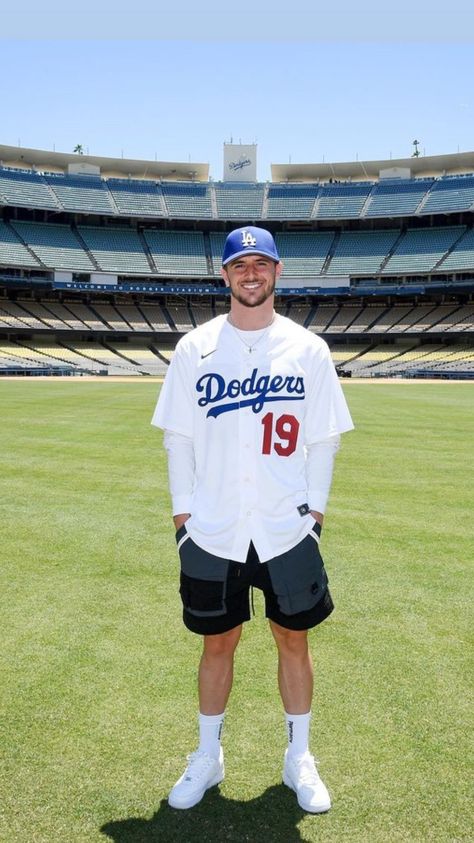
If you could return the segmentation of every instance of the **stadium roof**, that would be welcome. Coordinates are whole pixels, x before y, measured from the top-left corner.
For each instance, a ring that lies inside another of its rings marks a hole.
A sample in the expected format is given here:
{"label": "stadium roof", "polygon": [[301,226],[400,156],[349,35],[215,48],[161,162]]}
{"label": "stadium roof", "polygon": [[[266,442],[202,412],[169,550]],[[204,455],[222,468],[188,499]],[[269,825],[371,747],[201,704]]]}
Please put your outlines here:
{"label": "stadium roof", "polygon": [[271,164],[272,182],[307,182],[336,180],[347,181],[379,180],[380,170],[410,170],[411,175],[419,178],[435,176],[463,174],[474,172],[474,152],[459,153],[433,156],[423,156],[397,159],[345,162],[331,162],[315,164]]}
{"label": "stadium roof", "polygon": [[8,166],[49,172],[53,171],[67,172],[69,165],[90,165],[99,169],[102,176],[125,178],[132,176],[140,179],[156,179],[196,181],[209,181],[209,164],[205,163],[185,162],[164,162],[130,159],[101,157],[71,152],[67,153],[0,145],[0,161],[3,166]]}

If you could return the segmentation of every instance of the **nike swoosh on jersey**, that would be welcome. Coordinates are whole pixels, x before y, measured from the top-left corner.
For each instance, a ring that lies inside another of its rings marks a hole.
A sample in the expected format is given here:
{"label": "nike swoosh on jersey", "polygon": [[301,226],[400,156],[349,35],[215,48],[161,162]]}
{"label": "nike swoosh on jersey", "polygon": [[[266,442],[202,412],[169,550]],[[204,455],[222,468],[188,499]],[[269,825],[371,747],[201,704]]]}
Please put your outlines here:
{"label": "nike swoosh on jersey", "polygon": [[201,354],[201,359],[204,359],[214,353],[217,349],[216,349],[211,350],[211,351],[204,354]]}

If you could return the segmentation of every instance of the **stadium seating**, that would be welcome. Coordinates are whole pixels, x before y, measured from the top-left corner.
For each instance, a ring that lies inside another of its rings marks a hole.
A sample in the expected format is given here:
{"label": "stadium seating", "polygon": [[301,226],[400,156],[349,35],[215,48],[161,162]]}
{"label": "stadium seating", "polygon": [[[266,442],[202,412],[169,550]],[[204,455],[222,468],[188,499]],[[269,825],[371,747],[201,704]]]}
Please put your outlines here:
{"label": "stadium seating", "polygon": [[92,308],[86,305],[74,302],[70,302],[68,305],[68,309],[71,313],[74,316],[84,325],[86,329],[93,331],[105,331],[110,330],[107,324],[99,318]]}
{"label": "stadium seating", "polygon": [[376,324],[380,317],[384,314],[387,309],[386,305],[377,305],[369,304],[362,309],[362,310],[348,326],[345,332],[346,334],[355,333],[365,333],[372,326]]}
{"label": "stadium seating", "polygon": [[81,355],[75,351],[61,344],[46,340],[25,340],[21,343],[25,350],[25,355],[33,356],[36,361],[54,365],[64,363],[83,371],[98,372],[104,368],[101,364],[93,360],[87,360]]}
{"label": "stadium seating", "polygon": [[[221,232],[181,231],[146,228],[142,231],[131,227],[70,225],[15,220],[8,223],[0,222],[0,265],[7,267],[32,267],[86,272],[103,271],[129,276],[158,276],[204,279],[220,276],[222,250],[226,235]],[[276,232],[275,237],[278,249],[284,264],[284,277],[314,278],[320,275],[363,276],[416,274],[433,271],[439,272],[472,271],[474,267],[474,231],[463,226],[408,229],[404,234],[395,229],[367,231],[348,231]]]}
{"label": "stadium seating", "polygon": [[383,367],[387,366],[390,362],[398,358],[414,346],[414,343],[407,341],[403,341],[394,345],[375,345],[340,366],[341,371],[349,373],[353,376],[368,376],[376,366]]}
{"label": "stadium seating", "polygon": [[8,369],[14,366],[29,369],[38,369],[50,362],[56,364],[56,360],[47,361],[44,356],[39,355],[15,342],[2,342],[0,345],[0,369]]}
{"label": "stadium seating", "polygon": [[310,321],[310,317],[312,312],[312,306],[306,303],[299,304],[294,302],[291,305],[288,315],[290,318],[298,324],[305,326]]}
{"label": "stadium seating", "polygon": [[341,306],[331,322],[325,330],[329,333],[334,333],[339,334],[345,332],[348,328],[360,314],[362,309],[360,305],[354,304],[350,304]]}
{"label": "stadium seating", "polygon": [[458,303],[454,303],[447,305],[438,305],[430,315],[431,321],[431,325],[427,328],[427,332],[441,332],[448,330],[458,322],[462,320],[462,314],[463,310]]}
{"label": "stadium seating", "polygon": [[191,316],[193,321],[196,326],[204,323],[210,320],[214,315],[210,304],[204,305],[194,303],[190,306]]}
{"label": "stadium seating", "polygon": [[43,176],[56,196],[59,204],[64,210],[71,211],[101,213],[112,215],[115,211],[106,183],[99,176],[89,175],[67,175],[50,173]]}
{"label": "stadium seating", "polygon": [[80,225],[77,230],[100,269],[104,271],[122,273],[133,275],[139,273],[148,275],[151,271],[151,267],[144,250],[143,244],[137,231],[126,228],[84,226]]}
{"label": "stadium seating", "polygon": [[21,240],[17,232],[4,222],[0,221],[0,264],[7,266],[32,267],[40,267],[40,261],[32,254]]}
{"label": "stadium seating", "polygon": [[446,329],[450,332],[457,331],[474,331],[474,305],[467,305],[460,309],[456,314],[457,321],[448,328]]}
{"label": "stadium seating", "polygon": [[108,345],[109,352],[114,354],[116,361],[121,361],[120,365],[127,367],[133,366],[133,370],[138,374],[163,375],[166,371],[167,366],[164,362],[152,348],[145,342],[140,343],[136,340],[126,343],[111,340]]}
{"label": "stadium seating", "polygon": [[384,179],[374,185],[364,215],[368,217],[392,217],[414,215],[422,200],[433,183],[433,179],[393,180]]}
{"label": "stadium seating", "polygon": [[[62,328],[64,329],[76,331],[87,331],[91,329],[69,309],[67,302],[63,304],[57,302],[47,301],[47,308],[53,315],[55,317],[62,322]],[[74,305],[74,302],[69,303]]]}
{"label": "stadium seating", "polygon": [[210,184],[194,183],[162,182],[162,192],[168,217],[179,219],[186,218],[201,219],[208,219],[213,217],[211,198],[211,188]]}
{"label": "stadium seating", "polygon": [[365,183],[354,183],[332,184],[323,185],[320,189],[319,195],[314,208],[313,217],[317,219],[347,219],[359,217],[371,191],[372,187],[372,183]]}
{"label": "stadium seating", "polygon": [[474,174],[428,178],[392,179],[358,182],[300,183],[206,182],[153,180],[137,178],[105,178],[98,175],[43,172],[0,166],[0,205],[112,216],[207,220],[217,218],[223,220],[239,219],[243,221],[271,219],[278,220],[343,219],[408,216],[459,212],[474,208]]}
{"label": "stadium seating", "polygon": [[11,225],[22,239],[34,253],[44,266],[54,269],[63,269],[81,271],[94,271],[95,267],[93,262],[70,226],[51,223],[43,223],[16,221],[12,221]]}
{"label": "stadium seating", "polygon": [[456,227],[409,229],[396,245],[384,268],[384,273],[406,273],[427,272],[435,268],[442,258],[461,236],[465,232],[465,228],[461,226]]}
{"label": "stadium seating", "polygon": [[150,327],[153,331],[160,332],[171,331],[172,329],[170,324],[166,319],[160,304],[156,303],[151,305],[150,304],[142,305],[140,307],[141,312],[147,321]]}
{"label": "stadium seating", "polygon": [[146,320],[137,306],[132,304],[116,304],[116,309],[119,315],[126,321],[133,331],[139,331],[141,332],[149,330]]}
{"label": "stadium seating", "polygon": [[68,326],[65,322],[48,309],[48,302],[44,300],[42,304],[32,301],[21,301],[20,303],[22,308],[30,314],[38,319],[43,328],[43,329],[62,330],[67,330]]}
{"label": "stadium seating", "polygon": [[220,219],[234,219],[246,222],[253,220],[261,220],[262,218],[264,191],[264,186],[260,183],[230,183],[220,182],[215,184],[215,192],[217,207],[217,212]]}
{"label": "stadium seating", "polygon": [[468,210],[474,205],[474,175],[464,175],[462,176],[446,176],[440,179],[434,181],[421,210],[422,214],[428,214],[457,211]]}
{"label": "stadium seating", "polygon": [[108,325],[111,330],[127,333],[133,330],[130,324],[122,317],[117,308],[112,305],[100,303],[94,305],[94,310],[102,320]]}
{"label": "stadium seating", "polygon": [[339,344],[331,348],[331,356],[337,369],[342,368],[343,364],[355,359],[365,352],[369,347],[364,343],[352,344],[348,343],[343,345]]}
{"label": "stadium seating", "polygon": [[207,276],[208,270],[203,236],[202,232],[159,231],[151,229],[144,231],[144,237],[154,261],[158,273],[164,275],[187,276]]}
{"label": "stadium seating", "polygon": [[306,327],[312,332],[317,333],[324,333],[328,328],[338,311],[338,305],[319,304],[312,316],[312,319]]}
{"label": "stadium seating", "polygon": [[313,211],[315,200],[318,194],[319,188],[317,184],[269,184],[267,196],[267,205],[266,218],[283,220],[288,219],[310,219]]}
{"label": "stadium seating", "polygon": [[160,185],[155,182],[135,179],[108,179],[107,185],[119,213],[126,216],[155,217],[162,217],[167,215],[162,192]]}
{"label": "stadium seating", "polygon": [[283,276],[297,276],[302,277],[320,274],[335,236],[332,232],[278,232],[275,236],[276,245],[284,266]]}
{"label": "stadium seating", "polygon": [[22,207],[55,210],[62,207],[45,180],[40,174],[30,171],[4,168],[0,168],[0,204]]}
{"label": "stadium seating", "polygon": [[185,305],[176,305],[168,304],[166,309],[172,321],[175,330],[179,332],[187,332],[194,327],[190,313]]}
{"label": "stadium seating", "polygon": [[213,272],[215,276],[219,276],[221,268],[223,251],[226,238],[226,234],[215,232],[211,232],[209,237],[211,252]]}
{"label": "stadium seating", "polygon": [[442,260],[438,268],[443,271],[454,271],[471,270],[474,266],[474,230],[469,228],[455,244],[452,250]]}
{"label": "stadium seating", "polygon": [[328,275],[367,275],[379,273],[383,262],[398,238],[398,231],[394,230],[378,231],[342,232],[335,246],[327,271]]}
{"label": "stadium seating", "polygon": [[77,365],[90,366],[101,371],[106,370],[111,375],[117,374],[128,375],[140,374],[139,368],[130,361],[125,358],[111,349],[105,347],[99,343],[89,342],[85,343],[64,341],[63,347],[66,357]]}

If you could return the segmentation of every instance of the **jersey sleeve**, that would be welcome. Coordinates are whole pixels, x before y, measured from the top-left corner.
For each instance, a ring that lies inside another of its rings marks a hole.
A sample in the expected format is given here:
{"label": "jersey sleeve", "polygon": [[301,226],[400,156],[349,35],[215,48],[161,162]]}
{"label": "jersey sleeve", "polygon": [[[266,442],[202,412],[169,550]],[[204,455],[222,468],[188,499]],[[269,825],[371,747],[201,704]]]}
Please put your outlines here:
{"label": "jersey sleeve", "polygon": [[314,362],[314,370],[310,383],[306,414],[305,435],[305,444],[309,445],[351,430],[354,426],[328,347],[325,343],[318,352],[317,358]]}
{"label": "jersey sleeve", "polygon": [[325,512],[332,480],[334,459],[340,443],[339,435],[333,435],[322,441],[313,443],[306,447],[306,460],[305,464],[306,470],[308,501],[309,508],[321,513]]}
{"label": "jersey sleeve", "polygon": [[194,447],[191,439],[175,432],[165,430],[164,443],[168,458],[168,466],[169,486],[172,503],[172,515],[192,512],[192,497],[194,488],[195,466]]}
{"label": "jersey sleeve", "polygon": [[193,410],[191,377],[193,368],[190,354],[183,344],[178,343],[165,378],[151,422],[152,425],[189,437],[193,437]]}

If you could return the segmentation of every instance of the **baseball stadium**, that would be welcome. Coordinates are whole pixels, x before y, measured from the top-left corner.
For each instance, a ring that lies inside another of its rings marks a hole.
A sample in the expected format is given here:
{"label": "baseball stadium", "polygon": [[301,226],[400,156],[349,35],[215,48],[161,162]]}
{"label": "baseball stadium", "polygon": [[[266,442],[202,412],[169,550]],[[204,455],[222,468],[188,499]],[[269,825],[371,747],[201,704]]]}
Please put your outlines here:
{"label": "baseball stadium", "polygon": [[256,146],[224,145],[226,181],[210,182],[208,165],[109,159],[0,146],[0,285],[0,375],[164,375],[177,340],[187,331],[227,308],[226,290],[220,277],[220,259],[226,232],[241,224],[263,225],[273,232],[285,268],[277,292],[277,310],[328,340],[340,377],[474,378],[473,318],[474,224],[474,153],[328,165],[272,165],[272,182],[260,183],[250,178],[256,167]]}
{"label": "baseball stadium", "polygon": [[[2,626],[0,712],[3,767],[0,771],[0,839],[6,843],[191,843],[196,840],[238,843],[461,843],[472,839],[472,625],[469,614],[472,579],[472,456],[474,353],[474,152],[342,163],[272,164],[270,181],[257,181],[257,145],[225,143],[222,181],[211,179],[208,164],[104,157],[0,145],[0,319]],[[255,594],[255,615],[244,631],[223,739],[228,748],[226,779],[191,811],[172,811],[166,797],[197,731],[192,712],[199,641],[182,627],[166,462],[161,433],[149,423],[178,339],[229,308],[229,294],[221,276],[221,256],[227,234],[238,226],[259,225],[272,232],[284,267],[276,289],[276,310],[327,341],[355,425],[338,453],[321,546],[337,610],[312,638],[316,685],[312,731],[321,769],[334,803],[330,813],[306,815],[280,781],[284,735],[276,685],[276,656],[269,645],[261,595]]]}

